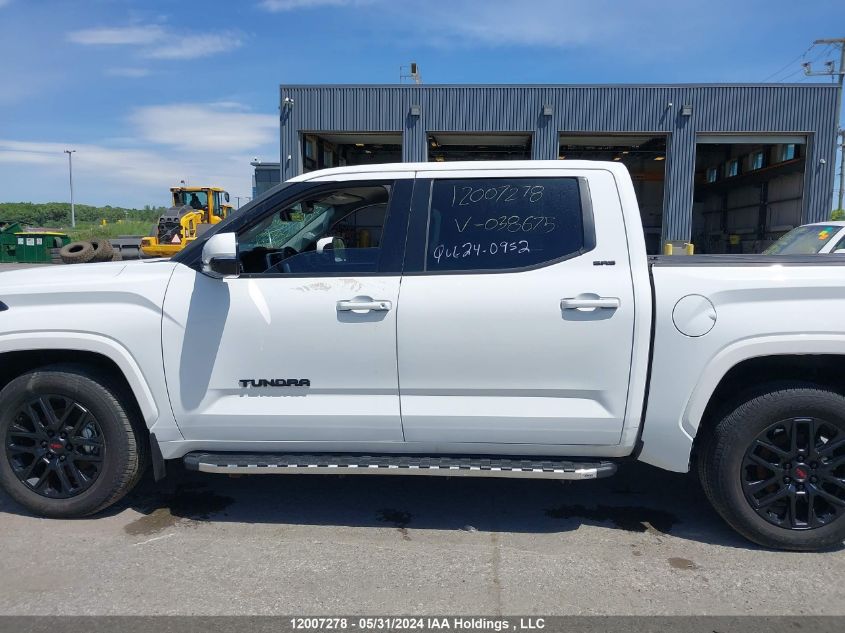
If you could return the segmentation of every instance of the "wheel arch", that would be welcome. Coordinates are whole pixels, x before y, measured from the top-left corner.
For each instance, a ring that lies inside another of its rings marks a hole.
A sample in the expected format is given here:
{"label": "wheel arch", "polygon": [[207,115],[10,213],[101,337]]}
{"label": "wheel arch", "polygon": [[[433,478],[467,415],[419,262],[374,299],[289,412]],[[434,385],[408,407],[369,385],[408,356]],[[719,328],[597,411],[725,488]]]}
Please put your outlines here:
{"label": "wheel arch", "polygon": [[743,342],[726,348],[709,363],[689,398],[681,423],[683,430],[693,439],[693,453],[708,431],[726,414],[743,400],[763,392],[788,384],[821,387],[845,395],[845,336],[831,337],[770,337]]}
{"label": "wheel arch", "polygon": [[29,370],[51,364],[67,362],[98,367],[108,372],[113,379],[120,381],[132,396],[146,428],[150,428],[159,417],[159,409],[141,369],[128,350],[114,340],[105,337],[83,333],[64,333],[54,334],[40,332],[24,335],[13,334],[0,337],[0,390],[13,379]]}

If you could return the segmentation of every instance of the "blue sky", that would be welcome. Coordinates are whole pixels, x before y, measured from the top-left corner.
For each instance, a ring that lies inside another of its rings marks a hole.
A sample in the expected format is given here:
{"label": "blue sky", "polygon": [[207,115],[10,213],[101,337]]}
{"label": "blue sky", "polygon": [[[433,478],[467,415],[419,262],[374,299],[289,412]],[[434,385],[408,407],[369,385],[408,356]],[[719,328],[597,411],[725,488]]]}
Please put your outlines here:
{"label": "blue sky", "polygon": [[396,83],[400,65],[417,60],[425,83],[616,83],[805,81],[799,62],[812,60],[818,68],[835,54],[821,46],[809,49],[814,38],[841,37],[845,28],[845,5],[840,1],[753,0],[749,1],[471,0],[147,0],[0,0],[0,201],[47,201],[68,199],[66,148],[73,148],[77,202],[131,206],[167,203],[167,188],[181,180],[225,186],[233,195],[250,195],[251,159],[278,160],[278,84],[283,83]]}

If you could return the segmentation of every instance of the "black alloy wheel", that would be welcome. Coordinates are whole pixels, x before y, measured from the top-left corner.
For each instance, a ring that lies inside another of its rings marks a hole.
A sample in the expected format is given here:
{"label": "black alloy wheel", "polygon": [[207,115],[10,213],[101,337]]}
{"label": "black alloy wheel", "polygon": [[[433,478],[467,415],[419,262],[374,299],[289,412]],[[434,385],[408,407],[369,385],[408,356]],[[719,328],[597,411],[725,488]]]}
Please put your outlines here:
{"label": "black alloy wheel", "polygon": [[825,420],[813,417],[794,417],[775,422],[758,435],[746,452],[742,464],[742,484],[745,495],[755,512],[774,525],[793,530],[806,530],[821,527],[845,514],[845,432]]}
{"label": "black alloy wheel", "polygon": [[102,430],[97,420],[87,408],[72,398],[60,395],[41,395],[18,408],[6,434],[5,448],[7,459],[15,475],[25,486],[41,496],[53,499],[67,499],[77,496],[91,487],[102,472],[106,448]]}
{"label": "black alloy wheel", "polygon": [[759,386],[757,394],[726,404],[723,417],[703,433],[696,457],[700,481],[709,500],[725,521],[746,538],[762,546],[794,551],[821,551],[832,548],[842,548],[845,543],[845,396],[830,389],[813,385],[778,382]]}

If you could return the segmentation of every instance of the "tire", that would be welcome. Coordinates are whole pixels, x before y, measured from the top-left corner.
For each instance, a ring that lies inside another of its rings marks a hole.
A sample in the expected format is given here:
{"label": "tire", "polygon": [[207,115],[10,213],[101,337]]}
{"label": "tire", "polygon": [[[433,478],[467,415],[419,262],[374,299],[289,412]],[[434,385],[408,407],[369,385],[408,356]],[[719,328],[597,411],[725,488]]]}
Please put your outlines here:
{"label": "tire", "polygon": [[76,241],[68,244],[61,248],[60,253],[61,260],[66,264],[71,264],[86,263],[92,260],[94,256],[94,247],[90,242],[84,241]]}
{"label": "tire", "polygon": [[737,532],[757,544],[771,548],[796,551],[818,551],[842,545],[845,540],[845,397],[822,388],[803,387],[775,388],[742,403],[720,421],[705,440],[698,458],[699,476],[705,493],[716,510]]}
{"label": "tire", "polygon": [[94,249],[94,254],[91,261],[96,262],[103,262],[112,261],[114,254],[114,249],[108,240],[104,239],[92,239],[91,243]]}
{"label": "tire", "polygon": [[[35,514],[55,518],[71,518],[87,516],[110,506],[127,494],[140,478],[148,459],[148,445],[134,406],[122,389],[97,371],[82,365],[62,364],[36,369],[13,380],[0,391],[0,436],[3,440],[3,450],[0,454],[0,484],[13,499]],[[47,425],[37,428],[33,415],[41,421],[60,421],[52,428],[66,430],[65,435],[51,431],[44,437]],[[55,413],[52,418],[45,413],[44,402]],[[32,465],[32,475],[26,474]]]}

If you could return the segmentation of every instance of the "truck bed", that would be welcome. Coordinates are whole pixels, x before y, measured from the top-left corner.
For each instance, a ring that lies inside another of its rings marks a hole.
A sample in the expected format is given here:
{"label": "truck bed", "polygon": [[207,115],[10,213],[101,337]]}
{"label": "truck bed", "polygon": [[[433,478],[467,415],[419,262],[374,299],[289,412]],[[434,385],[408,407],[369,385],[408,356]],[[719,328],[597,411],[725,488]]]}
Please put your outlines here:
{"label": "truck bed", "polygon": [[665,266],[678,267],[687,266],[698,267],[711,266],[722,267],[779,265],[784,266],[845,266],[845,257],[830,255],[773,255],[751,254],[706,254],[704,255],[680,256],[668,256],[664,255],[648,256],[649,266]]}

